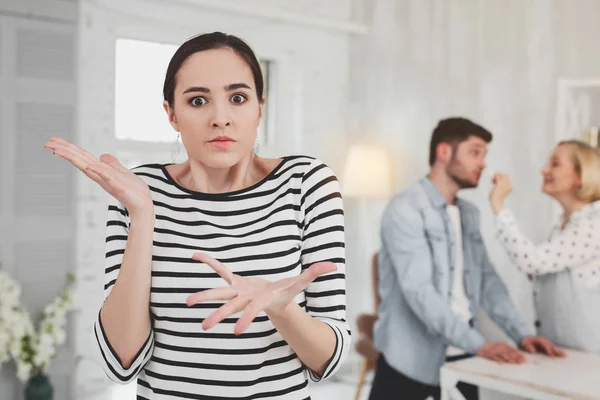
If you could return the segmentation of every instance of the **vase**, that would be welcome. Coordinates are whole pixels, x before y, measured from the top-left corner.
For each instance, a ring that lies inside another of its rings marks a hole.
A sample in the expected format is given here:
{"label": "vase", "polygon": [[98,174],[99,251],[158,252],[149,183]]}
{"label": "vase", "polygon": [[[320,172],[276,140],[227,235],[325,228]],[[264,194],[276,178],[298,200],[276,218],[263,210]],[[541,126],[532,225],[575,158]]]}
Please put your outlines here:
{"label": "vase", "polygon": [[26,384],[25,391],[25,400],[53,400],[53,389],[49,377],[46,375],[37,375],[30,377]]}

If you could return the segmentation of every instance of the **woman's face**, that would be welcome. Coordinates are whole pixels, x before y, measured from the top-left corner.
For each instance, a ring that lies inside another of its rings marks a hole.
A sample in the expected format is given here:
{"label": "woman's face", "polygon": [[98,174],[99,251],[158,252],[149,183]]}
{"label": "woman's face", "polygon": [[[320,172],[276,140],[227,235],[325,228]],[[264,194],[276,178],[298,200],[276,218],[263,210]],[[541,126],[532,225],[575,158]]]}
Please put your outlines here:
{"label": "woman's face", "polygon": [[174,94],[174,104],[170,107],[165,101],[165,107],[172,125],[181,135],[182,141],[190,158],[203,164],[210,168],[220,169],[233,167],[252,152],[262,112],[262,103],[257,97],[252,71],[246,62],[230,49],[213,49],[195,53],[186,59],[177,73]]}
{"label": "woman's face", "polygon": [[545,193],[556,198],[573,197],[577,197],[577,193],[581,184],[581,178],[577,173],[572,158],[573,150],[571,145],[558,145],[554,150],[547,163],[541,171],[544,179],[542,190]]}

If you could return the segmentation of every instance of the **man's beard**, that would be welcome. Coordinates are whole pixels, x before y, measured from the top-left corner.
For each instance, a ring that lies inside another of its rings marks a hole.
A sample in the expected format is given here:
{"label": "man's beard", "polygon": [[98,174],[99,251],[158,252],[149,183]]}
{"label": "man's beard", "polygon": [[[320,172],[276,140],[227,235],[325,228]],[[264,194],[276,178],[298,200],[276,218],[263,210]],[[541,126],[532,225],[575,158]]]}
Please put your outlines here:
{"label": "man's beard", "polygon": [[473,182],[467,179],[460,177],[459,173],[462,168],[461,164],[454,159],[453,159],[446,169],[448,176],[462,189],[466,189],[475,188],[478,186],[478,182],[473,183]]}

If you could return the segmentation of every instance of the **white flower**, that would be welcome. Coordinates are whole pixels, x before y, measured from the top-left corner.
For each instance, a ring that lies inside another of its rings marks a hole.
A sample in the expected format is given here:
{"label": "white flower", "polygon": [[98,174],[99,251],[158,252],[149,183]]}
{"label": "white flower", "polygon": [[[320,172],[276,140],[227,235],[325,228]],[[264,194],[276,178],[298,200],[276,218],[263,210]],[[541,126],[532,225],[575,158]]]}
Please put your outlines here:
{"label": "white flower", "polygon": [[0,365],[7,361],[8,361],[10,355],[9,350],[10,337],[9,333],[5,330],[0,330]]}
{"label": "white flower", "polygon": [[49,365],[52,358],[56,355],[52,352],[40,351],[41,352],[36,352],[33,359],[33,365],[34,365],[39,368],[44,368]]}
{"label": "white flower", "polygon": [[43,311],[45,315],[46,314],[52,314],[54,311],[54,307],[55,307],[53,303],[51,303],[46,306]]}
{"label": "white flower", "polygon": [[65,334],[64,330],[56,330],[54,333],[54,339],[56,344],[59,345],[63,345],[66,341],[66,332]]}
{"label": "white flower", "polygon": [[12,336],[19,339],[28,334],[32,334],[34,330],[29,315],[26,311],[20,310],[15,312],[11,316],[10,321],[12,328]]}
{"label": "white flower", "polygon": [[45,348],[48,347],[53,346],[54,341],[52,335],[47,333],[41,333],[39,337],[38,342],[41,348]]}
{"label": "white flower", "polygon": [[[43,311],[43,317],[36,332],[28,312],[22,308],[20,301],[21,289],[20,285],[12,279],[4,270],[0,269],[0,365],[10,357],[14,360],[17,366],[17,376],[21,381],[25,381],[34,373],[44,372],[48,371],[51,361],[56,354],[56,346],[64,344],[66,340],[65,328],[67,321],[67,314],[72,307],[73,299],[70,288],[66,288],[63,293],[47,305]],[[73,279],[69,276],[69,283],[73,283]]]}
{"label": "white flower", "polygon": [[16,360],[17,370],[17,376],[20,381],[25,382],[27,381],[31,374],[33,366],[29,363],[24,362],[21,360]]}
{"label": "white flower", "polygon": [[10,343],[9,348],[8,350],[12,357],[16,359],[21,357],[22,347],[21,341],[19,340],[15,340],[13,339]]}

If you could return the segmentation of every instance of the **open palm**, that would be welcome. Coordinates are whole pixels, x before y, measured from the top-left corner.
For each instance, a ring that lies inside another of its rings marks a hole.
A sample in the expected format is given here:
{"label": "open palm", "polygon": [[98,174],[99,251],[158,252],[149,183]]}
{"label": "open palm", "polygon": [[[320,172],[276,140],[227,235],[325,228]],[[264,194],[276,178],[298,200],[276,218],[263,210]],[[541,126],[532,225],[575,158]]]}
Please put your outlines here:
{"label": "open palm", "polygon": [[243,311],[234,328],[234,334],[239,335],[245,331],[260,312],[264,310],[267,314],[280,312],[317,277],[334,271],[338,268],[332,262],[321,262],[313,264],[301,274],[292,278],[287,278],[274,282],[259,278],[247,277],[242,277],[233,273],[217,260],[203,253],[195,253],[192,258],[208,265],[227,282],[230,286],[211,289],[193,294],[187,298],[186,304],[190,306],[205,301],[229,300],[225,304],[205,319],[202,324],[204,330],[210,329],[227,317],[238,312]]}
{"label": "open palm", "polygon": [[98,159],[87,151],[61,138],[52,138],[44,147],[52,150],[54,154],[70,162],[87,176],[98,184],[107,192],[115,198],[132,213],[138,210],[147,209],[152,206],[152,200],[150,190],[147,184],[140,178],[128,169],[120,164],[117,159],[110,155],[104,154]]}

